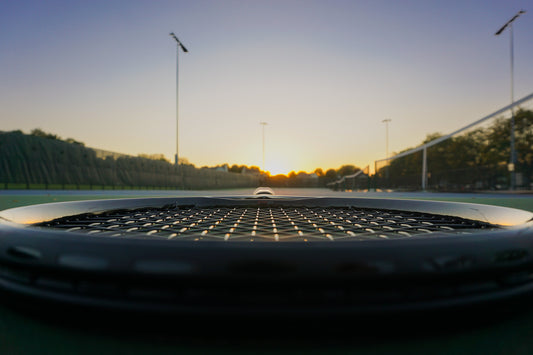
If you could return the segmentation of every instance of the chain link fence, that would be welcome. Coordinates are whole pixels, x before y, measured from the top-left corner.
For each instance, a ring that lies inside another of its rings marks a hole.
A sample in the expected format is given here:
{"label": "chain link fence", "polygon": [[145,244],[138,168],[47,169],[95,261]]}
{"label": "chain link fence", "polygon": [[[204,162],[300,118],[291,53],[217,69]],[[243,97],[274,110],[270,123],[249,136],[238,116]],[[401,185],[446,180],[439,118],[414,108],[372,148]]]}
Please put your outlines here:
{"label": "chain link fence", "polygon": [[[533,93],[520,100],[447,135],[429,135],[422,145],[402,152],[386,159],[375,161],[375,174],[373,178],[373,187],[380,189],[449,191],[502,190],[512,189],[523,190],[533,190]],[[514,143],[515,159],[512,158],[511,132],[514,125]]]}
{"label": "chain link fence", "polygon": [[34,185],[43,188],[82,188],[86,189],[101,188],[134,188],[195,189],[209,189],[255,187],[259,186],[260,176],[253,174],[242,174],[219,171],[207,168],[197,168],[191,165],[183,165],[177,166],[165,161],[129,156],[107,156],[103,159],[92,149],[79,144],[74,144],[63,141],[32,136],[16,131],[14,132],[0,132],[0,188],[9,188],[14,186],[20,188],[29,188]]}

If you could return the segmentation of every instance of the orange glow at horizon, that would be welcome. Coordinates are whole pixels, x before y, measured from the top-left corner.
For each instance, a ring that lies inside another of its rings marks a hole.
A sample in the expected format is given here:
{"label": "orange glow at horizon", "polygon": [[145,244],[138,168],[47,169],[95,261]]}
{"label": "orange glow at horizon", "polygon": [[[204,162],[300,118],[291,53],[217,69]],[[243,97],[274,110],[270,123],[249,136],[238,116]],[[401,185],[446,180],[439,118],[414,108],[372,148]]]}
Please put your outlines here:
{"label": "orange glow at horizon", "polygon": [[268,169],[267,167],[266,171],[270,176],[283,175],[288,176],[290,172],[290,171],[294,171],[293,170],[289,170],[277,168],[272,168]]}
{"label": "orange glow at horizon", "polygon": [[291,166],[290,162],[285,159],[268,159],[266,162],[265,167],[265,171],[269,173],[271,176],[280,175],[280,174],[288,176],[289,173],[295,169],[293,167],[291,170]]}

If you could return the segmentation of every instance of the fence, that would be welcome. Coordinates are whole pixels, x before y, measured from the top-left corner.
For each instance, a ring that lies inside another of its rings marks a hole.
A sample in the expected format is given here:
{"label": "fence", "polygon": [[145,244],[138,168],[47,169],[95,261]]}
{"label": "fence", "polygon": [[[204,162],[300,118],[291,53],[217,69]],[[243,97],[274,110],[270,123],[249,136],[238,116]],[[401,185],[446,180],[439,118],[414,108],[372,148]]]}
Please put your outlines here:
{"label": "fence", "polygon": [[326,186],[336,191],[345,191],[366,190],[370,188],[369,165],[367,167],[354,173],[354,174],[344,176],[335,181],[328,183]]}
{"label": "fence", "polygon": [[24,188],[35,186],[65,188],[103,188],[107,187],[118,188],[132,187],[190,189],[201,189],[257,187],[261,177],[251,174],[241,174],[218,171],[206,168],[199,169],[189,165],[176,166],[167,162],[138,157],[126,156],[99,158],[94,149],[62,141],[26,135],[21,132],[0,132],[0,188],[9,188],[13,186]]}
{"label": "fence", "polygon": [[[514,189],[533,189],[533,93],[522,99],[447,135],[442,136],[438,135],[429,136],[420,146],[375,162],[375,173],[372,183],[374,187],[384,189],[454,191]],[[512,157],[511,141],[514,141],[515,155]],[[510,134],[514,130],[514,139]]]}

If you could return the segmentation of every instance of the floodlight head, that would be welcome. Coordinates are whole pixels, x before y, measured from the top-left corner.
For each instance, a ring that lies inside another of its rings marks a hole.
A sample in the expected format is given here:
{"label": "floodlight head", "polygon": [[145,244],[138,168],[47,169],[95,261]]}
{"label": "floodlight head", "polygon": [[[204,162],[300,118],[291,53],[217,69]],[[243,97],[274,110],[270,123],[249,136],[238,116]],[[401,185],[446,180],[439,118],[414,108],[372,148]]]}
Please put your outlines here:
{"label": "floodlight head", "polygon": [[496,36],[500,35],[507,27],[511,25],[513,21],[514,21],[522,14],[526,13],[526,11],[522,9],[505,24],[495,33]]}
{"label": "floodlight head", "polygon": [[173,37],[176,41],[179,46],[183,51],[184,52],[188,52],[188,51],[185,47],[180,41],[177,37],[172,31],[169,35]]}

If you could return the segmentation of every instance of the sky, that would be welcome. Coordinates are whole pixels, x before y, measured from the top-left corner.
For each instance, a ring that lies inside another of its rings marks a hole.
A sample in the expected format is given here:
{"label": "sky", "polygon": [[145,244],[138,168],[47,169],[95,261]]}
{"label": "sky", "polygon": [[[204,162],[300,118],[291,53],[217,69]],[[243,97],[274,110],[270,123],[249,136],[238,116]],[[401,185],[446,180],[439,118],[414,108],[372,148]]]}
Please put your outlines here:
{"label": "sky", "polygon": [[[510,104],[510,32],[495,37],[494,33],[520,9],[530,10],[514,23],[514,99],[533,93],[533,0],[224,0],[85,0],[1,0],[0,5],[0,131],[21,130],[28,134],[34,128],[84,142],[86,146],[127,154],[163,154],[173,162],[176,147],[176,97],[179,111],[179,155],[199,167],[226,163],[263,167],[263,128],[265,168],[273,174],[334,168],[350,163],[362,168],[386,157],[387,141],[389,154],[420,144],[429,133],[449,133]],[[168,34],[173,31],[190,52],[179,52],[178,92],[176,96],[176,43]],[[390,119],[387,137],[384,119]]]}

